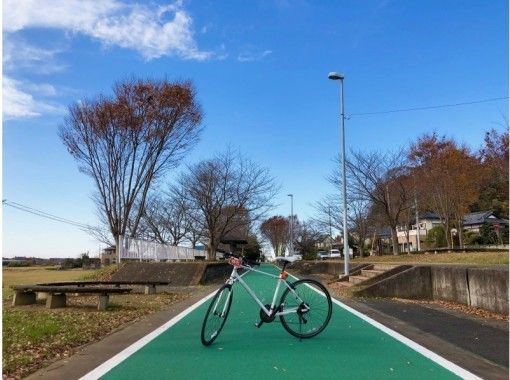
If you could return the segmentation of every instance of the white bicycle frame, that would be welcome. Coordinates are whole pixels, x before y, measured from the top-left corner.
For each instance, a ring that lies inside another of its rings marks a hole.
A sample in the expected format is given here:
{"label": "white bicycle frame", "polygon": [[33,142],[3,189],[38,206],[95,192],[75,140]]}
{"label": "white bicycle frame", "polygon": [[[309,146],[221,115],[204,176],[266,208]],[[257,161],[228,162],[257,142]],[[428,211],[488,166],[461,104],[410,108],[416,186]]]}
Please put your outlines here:
{"label": "white bicycle frame", "polygon": [[[278,316],[297,312],[298,308],[294,307],[289,309],[277,312],[274,314],[276,299],[282,282],[294,295],[302,304],[303,301],[286,280],[277,275],[270,274],[253,268],[249,266],[241,265],[241,266],[233,268],[230,278],[225,283],[232,285],[238,281],[242,286],[265,313],[268,317],[273,316]],[[250,272],[256,272],[273,278],[278,280],[272,300],[269,310],[262,302],[255,293],[242,278],[245,275]],[[241,275],[236,272],[240,268],[244,269],[247,271]],[[302,311],[307,311],[307,306],[304,304],[305,310]],[[228,298],[225,306],[228,304],[229,300]],[[231,297],[231,291],[228,297]]]}

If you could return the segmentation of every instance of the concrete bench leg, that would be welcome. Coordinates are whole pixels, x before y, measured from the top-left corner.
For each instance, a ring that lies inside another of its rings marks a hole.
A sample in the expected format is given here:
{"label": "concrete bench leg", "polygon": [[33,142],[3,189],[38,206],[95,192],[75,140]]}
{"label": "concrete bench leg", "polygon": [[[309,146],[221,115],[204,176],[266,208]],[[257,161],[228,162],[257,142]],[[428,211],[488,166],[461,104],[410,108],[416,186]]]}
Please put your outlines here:
{"label": "concrete bench leg", "polygon": [[12,305],[15,306],[33,304],[37,303],[36,302],[36,293],[32,292],[16,291],[14,296]]}
{"label": "concrete bench leg", "polygon": [[146,285],[145,288],[145,294],[156,294],[156,286],[154,285]]}
{"label": "concrete bench leg", "polygon": [[106,310],[107,307],[109,302],[109,295],[107,294],[100,294],[98,298],[98,310],[102,311]]}
{"label": "concrete bench leg", "polygon": [[48,293],[44,292],[37,292],[37,300],[46,300],[48,296]]}
{"label": "concrete bench leg", "polygon": [[47,297],[46,303],[46,307],[50,309],[66,307],[66,300],[67,298],[65,293],[57,294],[49,293]]}

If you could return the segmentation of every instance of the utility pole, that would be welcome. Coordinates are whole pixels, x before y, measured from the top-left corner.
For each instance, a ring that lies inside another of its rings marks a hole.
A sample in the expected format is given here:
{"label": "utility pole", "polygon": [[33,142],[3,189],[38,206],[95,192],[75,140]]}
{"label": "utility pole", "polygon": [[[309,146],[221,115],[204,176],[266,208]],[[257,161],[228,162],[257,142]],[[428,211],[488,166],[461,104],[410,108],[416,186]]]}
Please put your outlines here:
{"label": "utility pole", "polygon": [[328,209],[329,223],[330,241],[330,251],[332,248],[333,238],[332,234],[332,230],[331,213],[331,208],[329,205]]}
{"label": "utility pole", "polygon": [[330,72],[328,76],[329,80],[340,80],[340,103],[341,107],[340,111],[341,131],[342,163],[342,184],[343,192],[342,190],[343,216],[343,229],[344,275],[349,275],[349,264],[350,258],[349,254],[348,237],[347,212],[347,197],[346,174],[346,160],[345,137],[345,119],[344,94],[344,75],[334,72]]}
{"label": "utility pole", "polygon": [[417,225],[416,233],[417,251],[421,251],[420,232],[419,213],[418,209],[417,194],[416,185],[415,183],[414,194],[415,211],[416,227]]}
{"label": "utility pole", "polygon": [[293,208],[293,194],[288,194],[288,195],[291,199],[291,208],[290,227],[290,242],[289,255],[287,256],[292,256],[294,255],[293,240],[293,221],[294,217]]}

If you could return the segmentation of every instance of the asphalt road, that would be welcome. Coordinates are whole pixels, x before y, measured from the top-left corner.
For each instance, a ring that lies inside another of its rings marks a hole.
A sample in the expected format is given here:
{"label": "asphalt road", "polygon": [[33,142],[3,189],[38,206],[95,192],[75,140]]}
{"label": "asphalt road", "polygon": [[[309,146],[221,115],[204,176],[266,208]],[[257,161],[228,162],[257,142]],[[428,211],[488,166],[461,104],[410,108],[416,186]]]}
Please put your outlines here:
{"label": "asphalt road", "polygon": [[371,299],[362,301],[368,306],[416,327],[425,333],[435,335],[446,341],[504,367],[509,368],[509,331],[507,322],[493,322],[476,317],[470,318],[464,314],[460,314],[453,311],[416,304],[379,299]]}

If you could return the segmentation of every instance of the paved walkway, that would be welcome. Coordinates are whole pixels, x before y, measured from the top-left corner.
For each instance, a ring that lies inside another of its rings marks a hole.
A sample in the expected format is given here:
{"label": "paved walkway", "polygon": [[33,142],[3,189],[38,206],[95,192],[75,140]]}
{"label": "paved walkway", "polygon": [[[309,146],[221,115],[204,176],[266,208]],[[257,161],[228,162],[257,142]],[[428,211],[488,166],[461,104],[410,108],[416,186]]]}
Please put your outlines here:
{"label": "paved walkway", "polygon": [[[165,378],[180,379],[299,378],[330,379],[334,378],[381,379],[387,378],[414,379],[476,378],[472,374],[353,310],[335,304],[331,321],[325,331],[313,339],[300,341],[287,333],[279,323],[265,324],[258,330],[254,327],[258,314],[258,307],[237,284],[232,309],[224,329],[215,342],[209,347],[202,346],[199,337],[202,321],[208,302],[203,303],[181,319],[171,322],[149,337],[142,342],[130,347],[89,374],[84,378],[125,379],[149,378],[154,379]],[[251,273],[244,278],[256,291],[269,304],[274,285],[268,277]],[[275,267],[265,266],[264,270],[275,271]]]}
{"label": "paved walkway", "polygon": [[478,317],[469,317],[450,310],[434,307],[434,305],[426,306],[419,304],[397,302],[383,299],[369,299],[362,301],[370,307],[414,326],[424,333],[439,336],[444,340],[460,348],[473,353],[508,370],[509,364],[509,335],[508,322],[496,321],[491,322]]}

